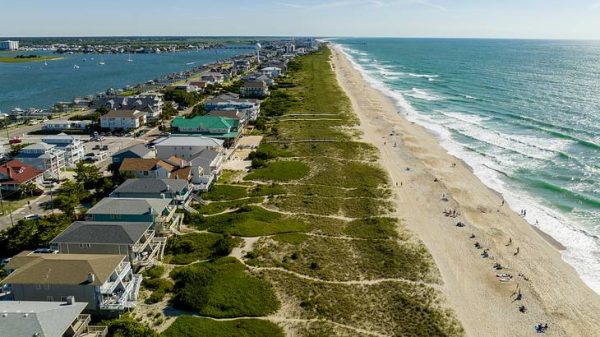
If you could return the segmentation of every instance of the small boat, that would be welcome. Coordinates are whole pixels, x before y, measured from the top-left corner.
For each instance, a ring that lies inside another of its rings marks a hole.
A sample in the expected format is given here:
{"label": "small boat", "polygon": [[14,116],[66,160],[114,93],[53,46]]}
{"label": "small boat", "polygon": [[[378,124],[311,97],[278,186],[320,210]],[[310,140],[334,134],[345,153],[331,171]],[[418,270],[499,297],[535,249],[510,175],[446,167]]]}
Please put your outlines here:
{"label": "small boat", "polygon": [[190,62],[186,63],[186,65],[192,65],[196,63],[194,62]]}
{"label": "small boat", "polygon": [[131,55],[129,52],[128,56],[129,54],[127,61],[129,62],[133,62],[134,61],[131,57]]}
{"label": "small boat", "polygon": [[48,65],[47,61],[44,61],[44,65],[47,66]]}
{"label": "small boat", "polygon": [[105,65],[105,63],[102,57],[101,58],[101,59],[99,63],[97,64],[101,65]]}
{"label": "small boat", "polygon": [[79,66],[75,64],[73,67],[75,69],[79,69],[80,67]]}

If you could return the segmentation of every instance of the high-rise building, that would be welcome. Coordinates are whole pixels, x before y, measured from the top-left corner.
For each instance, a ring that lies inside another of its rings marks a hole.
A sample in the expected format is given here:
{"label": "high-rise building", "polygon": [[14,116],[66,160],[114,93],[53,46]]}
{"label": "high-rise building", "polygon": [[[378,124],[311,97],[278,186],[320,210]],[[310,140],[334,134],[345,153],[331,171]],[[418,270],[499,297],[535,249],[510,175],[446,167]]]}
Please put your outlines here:
{"label": "high-rise building", "polygon": [[18,50],[19,48],[19,41],[14,41],[8,40],[6,41],[0,41],[0,50]]}

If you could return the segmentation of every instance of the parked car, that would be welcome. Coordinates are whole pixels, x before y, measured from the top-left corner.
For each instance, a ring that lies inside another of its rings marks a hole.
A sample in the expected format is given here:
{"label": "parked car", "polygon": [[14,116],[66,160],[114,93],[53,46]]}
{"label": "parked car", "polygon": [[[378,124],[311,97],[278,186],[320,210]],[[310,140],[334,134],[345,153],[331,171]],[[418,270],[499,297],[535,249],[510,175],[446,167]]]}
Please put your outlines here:
{"label": "parked car", "polygon": [[27,215],[22,219],[27,220],[34,220],[39,219],[41,218],[39,214],[29,214]]}
{"label": "parked car", "polygon": [[47,248],[39,248],[35,250],[32,252],[39,254],[58,254],[59,252],[58,250]]}
{"label": "parked car", "polygon": [[46,180],[42,182],[42,186],[51,188],[54,187],[57,183],[53,181],[46,181]]}
{"label": "parked car", "polygon": [[101,149],[104,150],[108,150],[109,149],[108,145],[104,145],[104,147],[103,145]]}
{"label": "parked car", "polygon": [[13,137],[13,138],[9,140],[9,144],[11,145],[15,144],[19,144],[23,141],[18,137]]}
{"label": "parked car", "polygon": [[98,150],[102,147],[98,144],[94,146],[93,149],[94,150]]}

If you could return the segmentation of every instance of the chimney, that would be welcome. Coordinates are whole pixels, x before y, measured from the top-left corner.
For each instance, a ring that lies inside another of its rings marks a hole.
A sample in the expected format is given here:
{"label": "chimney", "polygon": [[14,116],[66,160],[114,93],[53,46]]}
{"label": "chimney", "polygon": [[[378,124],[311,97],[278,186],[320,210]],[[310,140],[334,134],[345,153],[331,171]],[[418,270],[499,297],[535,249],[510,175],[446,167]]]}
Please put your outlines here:
{"label": "chimney", "polygon": [[[66,301],[67,305],[73,305],[75,302],[75,297],[73,296],[67,296]],[[93,275],[92,273],[91,275]]]}
{"label": "chimney", "polygon": [[86,281],[89,283],[93,283],[95,280],[95,275],[93,273],[89,273],[87,276]]}

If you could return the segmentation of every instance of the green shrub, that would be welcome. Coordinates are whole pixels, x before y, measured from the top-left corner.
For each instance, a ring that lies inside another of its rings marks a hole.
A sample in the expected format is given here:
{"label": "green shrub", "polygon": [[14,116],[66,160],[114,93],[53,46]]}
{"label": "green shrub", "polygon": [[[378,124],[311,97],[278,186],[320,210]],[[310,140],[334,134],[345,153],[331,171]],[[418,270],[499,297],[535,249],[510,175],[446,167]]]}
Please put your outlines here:
{"label": "green shrub", "polygon": [[202,315],[220,318],[246,316],[262,316],[267,315],[277,310],[279,303],[269,284],[258,278],[249,275],[244,265],[235,258],[224,258],[211,262],[200,263],[176,269],[172,273],[172,278],[176,280],[174,302],[175,306],[185,310],[192,310]]}
{"label": "green shrub", "polygon": [[232,321],[217,321],[205,318],[186,316],[182,316],[177,318],[175,322],[163,333],[163,337],[230,337],[234,336],[239,337],[284,337],[282,329],[273,323],[265,320],[255,319],[243,319]]}
{"label": "green shrub", "polygon": [[298,161],[269,161],[264,167],[254,170],[243,179],[248,180],[256,180],[279,181],[288,181],[301,179],[309,174],[310,168],[305,163]]}

